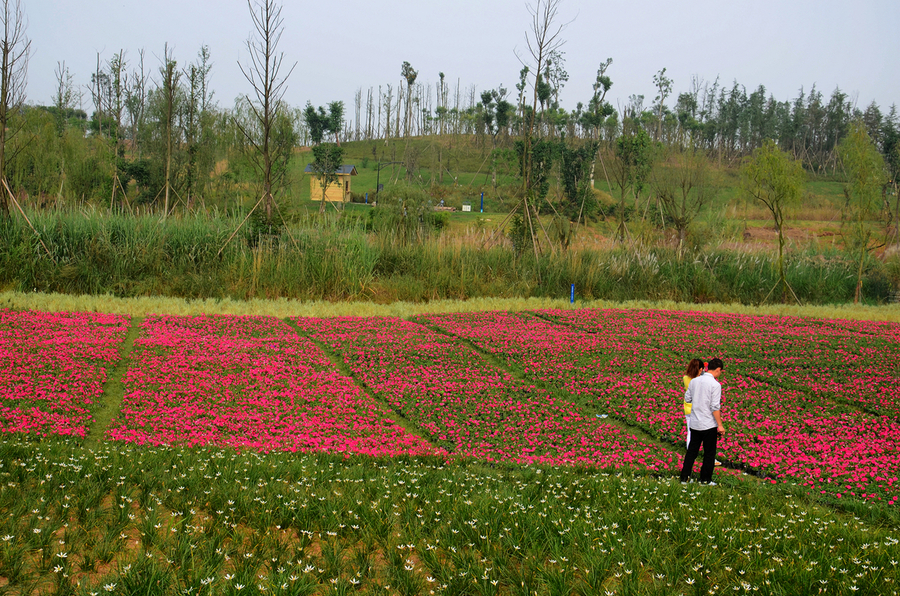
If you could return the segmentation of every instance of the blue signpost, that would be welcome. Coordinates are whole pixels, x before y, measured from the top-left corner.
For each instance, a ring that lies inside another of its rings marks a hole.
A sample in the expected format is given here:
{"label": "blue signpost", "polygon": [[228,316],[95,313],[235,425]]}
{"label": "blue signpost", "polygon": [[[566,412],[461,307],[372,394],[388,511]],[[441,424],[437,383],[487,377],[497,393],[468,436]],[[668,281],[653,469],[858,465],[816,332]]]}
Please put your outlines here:
{"label": "blue signpost", "polygon": [[570,289],[570,303],[574,305],[575,297],[575,288],[574,283],[572,283]]}
{"label": "blue signpost", "polygon": [[481,201],[480,210],[482,214],[484,211],[484,192],[481,192]]}

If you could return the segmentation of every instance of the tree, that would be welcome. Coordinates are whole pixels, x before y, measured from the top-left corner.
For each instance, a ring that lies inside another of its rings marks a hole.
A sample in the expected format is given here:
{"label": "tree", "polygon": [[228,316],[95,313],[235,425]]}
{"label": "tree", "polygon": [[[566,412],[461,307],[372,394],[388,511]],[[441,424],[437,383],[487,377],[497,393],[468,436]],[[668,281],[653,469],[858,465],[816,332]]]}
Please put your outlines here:
{"label": "tree", "polygon": [[[0,40],[0,182],[5,182],[8,157],[6,153],[7,143],[18,131],[10,128],[10,117],[24,104],[27,69],[30,47],[30,41],[25,34],[26,23],[21,0],[0,0],[0,24],[3,28],[3,36]],[[5,217],[9,215],[9,206],[6,193],[0,190],[0,210]]]}
{"label": "tree", "polygon": [[325,143],[321,143],[314,146],[312,150],[314,158],[310,165],[310,169],[320,180],[322,191],[322,197],[320,205],[320,214],[324,214],[326,202],[327,188],[339,180],[337,170],[342,164],[343,152],[343,148],[335,144]]}
{"label": "tree", "polygon": [[596,158],[599,154],[599,142],[602,128],[609,117],[615,114],[615,110],[605,98],[612,85],[612,81],[606,73],[613,60],[609,58],[600,64],[595,82],[593,86],[593,95],[587,106],[586,110],[580,115],[580,125],[589,132],[589,140],[598,141],[596,145],[598,150],[591,162],[590,173],[590,186],[594,189],[594,175]]}
{"label": "tree", "polygon": [[67,130],[68,120],[79,98],[76,94],[75,88],[73,82],[73,77],[64,62],[57,62],[57,67],[55,74],[57,82],[57,86],[53,98],[53,105],[55,109],[55,120],[57,132],[57,136],[61,138]]}
{"label": "tree", "polygon": [[596,201],[588,200],[593,198],[592,187],[590,183],[594,157],[597,153],[599,142],[589,140],[578,146],[570,146],[561,142],[560,153],[560,174],[563,184],[563,194],[565,201],[563,205],[563,211],[570,221],[580,225],[582,220],[594,219],[596,211]]}
{"label": "tree", "polygon": [[854,299],[854,303],[858,303],[861,297],[862,278],[869,253],[874,249],[870,221],[880,210],[882,198],[882,191],[886,180],[884,159],[869,136],[862,121],[856,120],[851,124],[849,134],[843,139],[838,147],[838,152],[842,162],[847,180],[844,189],[846,204],[845,225],[849,230],[847,246],[855,256],[857,263],[857,280]]}
{"label": "tree", "polygon": [[683,248],[687,230],[691,223],[715,195],[716,189],[712,181],[707,155],[703,151],[693,147],[682,151],[670,148],[668,154],[654,169],[651,175],[650,182],[661,207],[664,220],[670,222],[676,230],[678,238],[679,255]]}
{"label": "tree", "polygon": [[617,239],[622,242],[626,238],[627,230],[625,221],[626,209],[626,198],[629,190],[635,198],[635,206],[652,169],[653,159],[653,145],[645,130],[632,125],[626,127],[627,132],[620,136],[616,141],[611,168],[614,182],[619,188],[620,198],[618,213],[619,224],[617,230]]}
{"label": "tree", "polygon": [[771,139],[754,151],[751,157],[745,158],[741,168],[741,189],[746,195],[763,203],[772,214],[778,236],[779,247],[778,258],[779,279],[762,302],[768,298],[778,285],[782,285],[785,296],[789,290],[799,304],[799,299],[785,277],[783,256],[784,250],[784,208],[800,201],[806,176],[801,163],[779,148]]}
{"label": "tree", "polygon": [[315,145],[322,143],[326,133],[335,135],[335,144],[340,146],[339,137],[339,133],[343,125],[343,117],[344,107],[342,101],[334,101],[329,103],[328,112],[320,105],[317,110],[309,101],[303,111],[303,119],[307,127],[310,138]]}
{"label": "tree", "polygon": [[404,136],[408,138],[410,131],[410,127],[412,100],[412,87],[414,84],[418,75],[417,71],[413,69],[408,61],[403,61],[401,68],[401,75],[407,83],[407,100],[406,98],[407,109],[404,120]]}
{"label": "tree", "polygon": [[655,99],[656,105],[656,117],[657,123],[654,139],[656,141],[660,141],[662,134],[663,113],[665,108],[665,99],[671,94],[673,81],[665,75],[667,69],[664,68],[653,76],[653,82],[658,94]]}
{"label": "tree", "polygon": [[252,117],[252,123],[236,122],[250,150],[250,157],[260,175],[263,195],[260,200],[264,205],[266,224],[272,226],[275,206],[274,194],[284,177],[278,175],[278,164],[288,159],[293,147],[275,142],[279,120],[284,121],[286,108],[283,101],[287,80],[296,65],[296,61],[284,74],[284,55],[277,49],[284,30],[281,14],[282,7],[277,5],[274,0],[247,0],[255,32],[246,42],[249,55],[249,64],[239,64],[242,73],[253,89],[252,94],[243,95],[243,101],[248,107]]}
{"label": "tree", "polygon": [[187,81],[187,91],[181,116],[181,127],[187,153],[185,184],[186,206],[190,209],[195,196],[202,192],[213,164],[212,141],[212,93],[209,89],[209,81],[212,65],[208,46],[203,45],[198,54],[198,60],[183,71]]}
{"label": "tree", "polygon": [[167,44],[165,45],[163,64],[160,68],[161,84],[159,91],[162,95],[165,138],[165,177],[163,218],[168,217],[170,201],[170,192],[172,188],[172,160],[174,148],[174,132],[175,118],[177,106],[179,84],[181,73],[177,68],[177,63],[173,58]]}
{"label": "tree", "polygon": [[490,156],[491,160],[492,188],[496,189],[497,162],[498,158],[497,147],[497,137],[501,131],[508,130],[509,124],[514,111],[514,106],[506,100],[507,90],[501,86],[497,89],[484,91],[481,95],[480,114],[481,122],[486,132],[490,135],[492,143]]}
{"label": "tree", "polygon": [[124,106],[128,118],[129,134],[132,146],[132,157],[141,158],[141,143],[140,134],[143,128],[147,103],[148,85],[149,75],[144,68],[144,50],[140,50],[137,68],[130,76],[126,77],[123,87],[125,98]]}
{"label": "tree", "polygon": [[539,252],[537,229],[538,202],[546,195],[545,182],[546,173],[552,161],[552,148],[538,145],[535,141],[537,104],[545,105],[553,91],[543,77],[551,56],[558,52],[564,43],[561,35],[566,25],[556,25],[560,0],[537,0],[536,5],[528,5],[531,21],[530,30],[526,32],[526,43],[532,64],[527,66],[534,75],[532,104],[530,112],[527,116],[522,140],[517,146],[523,179],[523,195],[522,206],[536,258]]}

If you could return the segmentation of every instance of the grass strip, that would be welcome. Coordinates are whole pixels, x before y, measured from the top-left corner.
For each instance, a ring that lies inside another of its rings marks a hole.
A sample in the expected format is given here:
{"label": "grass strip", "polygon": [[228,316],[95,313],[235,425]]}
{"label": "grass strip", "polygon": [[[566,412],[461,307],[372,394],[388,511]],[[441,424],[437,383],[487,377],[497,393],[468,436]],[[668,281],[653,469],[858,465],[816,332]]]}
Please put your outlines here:
{"label": "grass strip", "polygon": [[105,435],[112,421],[119,412],[124,398],[124,384],[122,379],[130,364],[134,342],[138,335],[144,317],[131,317],[127,333],[119,349],[120,358],[117,365],[109,373],[105,382],[101,399],[93,416],[93,422],[84,442],[86,448],[95,448]]}
{"label": "grass strip", "polygon": [[427,302],[395,302],[391,303],[308,301],[288,299],[264,300],[200,299],[194,300],[166,297],[145,297],[121,298],[109,295],[79,295],[6,291],[0,293],[0,306],[17,310],[28,309],[49,312],[99,312],[140,316],[151,314],[186,315],[213,314],[248,315],[267,315],[279,317],[302,316],[325,318],[343,316],[389,316],[405,318],[421,314],[429,314],[499,310],[513,312],[546,309],[587,308],[606,309],[669,310],[673,311],[792,316],[812,318],[900,322],[900,303],[879,306],[844,304],[817,306],[801,306],[786,304],[756,306],[734,303],[729,304],[639,300],[618,302],[609,300],[577,301],[573,306],[567,298],[474,298],[466,300],[438,300]]}
{"label": "grass strip", "polygon": [[417,436],[432,446],[440,447],[452,453],[453,445],[449,442],[437,442],[421,432],[421,430],[388,403],[381,399],[365,382],[354,375],[350,367],[323,343],[303,332],[295,322],[289,319],[284,319],[285,323],[291,327],[298,335],[310,341],[318,347],[329,361],[345,376],[353,381],[355,385],[373,401],[384,406],[385,412],[388,417],[411,434]]}

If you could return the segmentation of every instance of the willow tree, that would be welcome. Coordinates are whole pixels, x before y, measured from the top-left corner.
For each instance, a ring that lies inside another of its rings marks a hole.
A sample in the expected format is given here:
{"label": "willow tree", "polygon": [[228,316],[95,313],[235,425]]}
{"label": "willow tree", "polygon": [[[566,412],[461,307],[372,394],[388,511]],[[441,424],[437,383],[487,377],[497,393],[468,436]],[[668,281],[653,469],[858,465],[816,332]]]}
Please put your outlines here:
{"label": "willow tree", "polygon": [[772,214],[778,237],[778,265],[779,279],[763,300],[764,303],[775,289],[781,284],[786,294],[788,290],[799,304],[800,301],[793,289],[787,281],[784,270],[784,235],[785,207],[800,202],[806,177],[801,162],[780,149],[773,141],[767,141],[763,146],[754,151],[752,155],[744,160],[741,169],[741,189],[747,195],[764,204]]}

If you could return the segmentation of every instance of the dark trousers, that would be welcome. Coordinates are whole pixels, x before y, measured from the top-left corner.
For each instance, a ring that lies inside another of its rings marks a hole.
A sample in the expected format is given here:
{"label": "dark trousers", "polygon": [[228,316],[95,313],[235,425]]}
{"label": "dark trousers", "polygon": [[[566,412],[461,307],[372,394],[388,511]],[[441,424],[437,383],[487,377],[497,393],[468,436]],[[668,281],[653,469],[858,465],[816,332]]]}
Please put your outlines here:
{"label": "dark trousers", "polygon": [[681,482],[685,482],[690,478],[695,461],[702,445],[704,453],[703,462],[700,474],[700,483],[707,483],[711,481],[714,469],[718,435],[717,434],[717,427],[701,431],[691,429],[691,435],[680,477]]}

